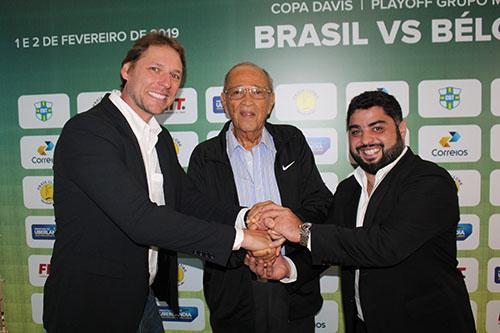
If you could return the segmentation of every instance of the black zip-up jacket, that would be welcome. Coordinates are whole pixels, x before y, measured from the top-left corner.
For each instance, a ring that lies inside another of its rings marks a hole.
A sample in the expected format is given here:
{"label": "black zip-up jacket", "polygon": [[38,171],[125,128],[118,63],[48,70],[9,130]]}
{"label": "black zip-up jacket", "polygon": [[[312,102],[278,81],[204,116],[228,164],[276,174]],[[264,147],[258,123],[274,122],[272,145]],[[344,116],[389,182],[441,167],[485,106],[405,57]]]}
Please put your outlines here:
{"label": "black zip-up jacket", "polygon": [[[275,162],[275,174],[283,207],[288,207],[303,220],[314,223],[323,223],[333,199],[332,194],[325,185],[316,166],[312,152],[300,130],[290,125],[274,125],[266,122],[265,126],[273,138],[277,152]],[[255,319],[255,306],[252,294],[252,272],[243,264],[244,250],[232,253],[228,268],[206,262],[204,273],[204,293],[211,315],[211,321],[221,322],[226,327],[241,328]],[[229,128],[229,122],[224,125],[219,135],[198,145],[192,153],[188,169],[188,173],[200,190],[214,199],[233,204],[239,204],[235,182],[229,159],[227,155],[226,133]],[[293,320],[315,315],[321,307],[323,301],[320,292],[318,275],[301,274],[302,263],[297,267],[299,273],[297,282],[286,284],[289,297],[289,319]],[[300,245],[287,244],[287,253],[294,252]]]}

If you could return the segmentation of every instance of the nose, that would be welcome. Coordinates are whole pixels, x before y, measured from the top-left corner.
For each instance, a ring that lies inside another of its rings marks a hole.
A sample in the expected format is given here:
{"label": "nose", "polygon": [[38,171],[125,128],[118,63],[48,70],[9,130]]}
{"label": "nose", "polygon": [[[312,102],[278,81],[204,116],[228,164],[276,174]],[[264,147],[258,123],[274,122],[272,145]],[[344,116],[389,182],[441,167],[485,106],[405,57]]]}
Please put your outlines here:
{"label": "nose", "polygon": [[373,137],[370,132],[365,130],[366,131],[362,131],[360,138],[361,143],[364,145],[370,144],[374,142]]}
{"label": "nose", "polygon": [[172,79],[170,74],[168,73],[162,73],[159,78],[159,79],[158,83],[164,87],[169,88],[171,88],[170,87],[172,83]]}

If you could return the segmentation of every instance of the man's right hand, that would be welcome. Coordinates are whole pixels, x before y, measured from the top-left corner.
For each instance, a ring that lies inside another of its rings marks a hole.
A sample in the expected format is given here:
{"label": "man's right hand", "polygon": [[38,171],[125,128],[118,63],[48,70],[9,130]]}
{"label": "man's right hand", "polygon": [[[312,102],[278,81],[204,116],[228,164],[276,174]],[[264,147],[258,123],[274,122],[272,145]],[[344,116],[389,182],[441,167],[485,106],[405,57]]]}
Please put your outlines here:
{"label": "man's right hand", "polygon": [[260,256],[265,255],[269,255],[273,254],[277,247],[281,246],[285,240],[283,239],[272,241],[269,235],[266,231],[258,230],[254,230],[244,229],[244,237],[240,247],[250,251],[254,251],[258,252]]}

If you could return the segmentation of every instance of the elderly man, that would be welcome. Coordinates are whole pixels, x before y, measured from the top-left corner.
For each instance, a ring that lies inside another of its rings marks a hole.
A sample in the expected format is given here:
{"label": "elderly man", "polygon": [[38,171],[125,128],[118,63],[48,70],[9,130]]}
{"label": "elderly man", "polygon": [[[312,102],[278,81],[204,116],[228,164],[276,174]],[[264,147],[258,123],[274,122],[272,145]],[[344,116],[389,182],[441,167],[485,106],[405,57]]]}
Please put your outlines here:
{"label": "elderly man", "polygon": [[[314,157],[303,135],[297,128],[287,125],[274,125],[266,122],[272,110],[275,98],[271,78],[265,70],[252,63],[240,63],[231,68],[226,75],[221,97],[225,112],[230,119],[218,136],[198,145],[191,156],[188,173],[202,192],[223,203],[251,206],[258,202],[269,200],[288,207],[305,220],[319,223],[324,220],[333,196],[323,183],[314,161]],[[230,265],[227,269],[206,261],[204,276],[204,292],[210,311],[210,321],[214,332],[229,333],[314,332],[314,316],[322,305],[318,277],[307,277],[288,284],[258,280],[243,263],[245,253],[241,251],[231,255]],[[297,246],[286,245],[284,253],[293,253]],[[285,260],[279,256],[278,261]]]}
{"label": "elderly man", "polygon": [[157,293],[175,309],[177,305],[177,264],[175,252],[171,251],[160,257],[162,265],[157,266],[158,248],[185,252],[222,265],[227,263],[232,250],[242,247],[256,251],[272,244],[266,237],[254,231],[237,229],[233,226],[204,222],[201,218],[232,224],[246,213],[236,205],[222,206],[198,192],[179,164],[170,133],[153,118],[172,104],[185,72],[184,50],[176,40],[153,32],[138,40],[126,55],[121,67],[122,89],[113,91],[91,110],[73,117],[64,127],[55,150],[54,169],[55,191],[54,205],[57,230],[51,265],[51,272],[44,289],[44,326],[49,333],[70,332],[112,332],[164,332],[150,286],[156,274],[165,276],[158,285]]}

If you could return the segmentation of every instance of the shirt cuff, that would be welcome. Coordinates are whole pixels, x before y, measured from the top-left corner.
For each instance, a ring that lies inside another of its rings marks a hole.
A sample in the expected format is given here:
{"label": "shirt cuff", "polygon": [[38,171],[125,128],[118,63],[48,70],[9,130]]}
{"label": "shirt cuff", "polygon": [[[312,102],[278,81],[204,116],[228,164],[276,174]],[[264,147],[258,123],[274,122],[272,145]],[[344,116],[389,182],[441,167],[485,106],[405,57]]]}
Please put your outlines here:
{"label": "shirt cuff", "polygon": [[293,261],[289,258],[285,256],[282,257],[288,262],[288,263],[290,267],[290,271],[289,276],[284,278],[279,281],[285,284],[295,282],[297,279],[298,275],[296,267]]}
{"label": "shirt cuff", "polygon": [[235,225],[236,228],[245,229],[246,229],[246,226],[244,218],[246,213],[249,209],[250,208],[242,208],[239,212],[236,218]]}
{"label": "shirt cuff", "polygon": [[242,229],[237,227],[235,227],[236,233],[235,239],[234,241],[232,250],[234,251],[239,250],[243,241],[244,237],[244,233]]}

